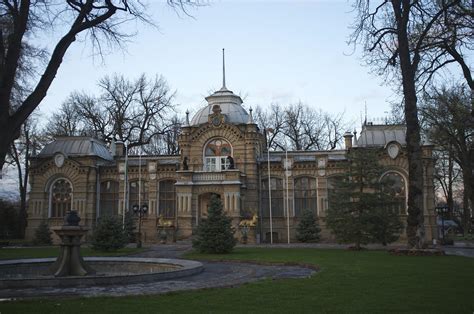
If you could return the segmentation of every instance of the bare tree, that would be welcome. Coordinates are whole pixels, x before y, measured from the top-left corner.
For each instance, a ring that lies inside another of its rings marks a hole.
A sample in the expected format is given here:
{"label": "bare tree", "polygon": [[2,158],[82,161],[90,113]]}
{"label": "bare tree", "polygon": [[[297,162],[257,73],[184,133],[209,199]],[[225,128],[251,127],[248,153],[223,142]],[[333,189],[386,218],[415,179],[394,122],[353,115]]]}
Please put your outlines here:
{"label": "bare tree", "polygon": [[[58,1],[2,0],[0,4],[0,16],[12,27],[2,27],[0,33],[0,123],[3,129],[0,139],[0,169],[2,169],[11,143],[14,139],[19,137],[22,124],[42,101],[55,77],[66,53],[72,43],[79,39],[92,43],[95,50],[100,55],[108,45],[119,45],[132,34],[125,32],[124,23],[134,20],[149,22],[144,5],[139,0],[86,0],[78,1],[74,0]],[[35,36],[37,32],[44,34],[44,29],[52,27],[52,33],[58,34],[62,29],[66,29],[55,45],[43,68],[38,70],[34,76],[32,87],[19,101],[20,105],[15,107],[13,103],[15,95],[15,86],[21,85],[20,68],[26,64],[33,65],[35,60],[22,61],[23,52],[27,44],[27,38]],[[196,4],[192,1],[169,0],[168,3],[182,9],[187,5]]]}
{"label": "bare tree", "polygon": [[20,193],[19,228],[20,236],[24,238],[24,234],[27,224],[27,198],[29,175],[29,160],[32,155],[34,155],[38,148],[38,140],[39,132],[38,134],[36,119],[30,117],[22,126],[20,137],[11,144],[10,150],[5,161],[15,167],[17,171],[19,192]]}
{"label": "bare tree", "polygon": [[144,75],[133,81],[125,78],[120,74],[100,79],[99,86],[102,92],[97,96],[89,95],[83,92],[73,92],[61,108],[61,112],[52,116],[48,131],[53,137],[64,135],[86,135],[96,137],[108,143],[115,139],[128,143],[129,148],[139,147],[150,144],[153,140],[158,138],[175,131],[178,121],[169,116],[175,111],[172,102],[174,94],[170,90],[164,78],[158,76],[150,80]]}
{"label": "bare tree", "polygon": [[87,129],[83,118],[76,109],[75,100],[78,98],[74,92],[62,103],[58,111],[52,114],[43,132],[45,137],[50,141],[57,137],[66,136],[74,136],[87,135],[86,131]]}
{"label": "bare tree", "polygon": [[272,132],[268,134],[268,140],[272,149],[277,150],[283,150],[287,149],[294,150],[327,150],[334,149],[341,143],[343,132],[346,127],[342,114],[331,115],[320,110],[315,110],[301,103],[284,107],[277,105],[272,105],[269,111],[264,111],[258,106],[256,112],[256,119],[259,125],[265,130],[272,129]]}
{"label": "bare tree", "polygon": [[[404,112],[407,129],[406,138],[409,168],[408,191],[408,211],[407,226],[408,246],[422,248],[424,241],[423,190],[423,168],[420,141],[420,127],[418,117],[417,91],[426,87],[436,73],[446,65],[452,62],[448,54],[438,48],[436,39],[442,35],[440,31],[448,29],[445,19],[446,15],[453,10],[462,7],[467,7],[467,0],[443,0],[439,1],[423,0],[418,1],[404,0],[382,0],[384,1],[357,0],[354,5],[358,14],[354,27],[352,42],[363,46],[367,63],[375,68],[379,74],[386,76],[388,80],[401,83],[404,102]],[[452,45],[460,48],[460,38],[446,36]],[[472,40],[472,37],[462,37],[463,40]]]}
{"label": "bare tree", "polygon": [[257,107],[255,111],[255,116],[257,124],[261,127],[263,133],[267,135],[266,137],[267,141],[267,146],[275,150],[281,150],[285,148],[285,145],[283,135],[284,120],[283,111],[281,106],[277,104],[272,104],[269,111],[264,111],[261,107]]}
{"label": "bare tree", "polygon": [[435,90],[431,96],[426,96],[425,105],[422,109],[422,113],[427,125],[428,133],[430,140],[440,148],[450,155],[453,160],[461,167],[464,187],[464,197],[463,204],[464,210],[463,223],[465,228],[469,228],[470,220],[470,208],[474,202],[474,127],[471,121],[470,111],[471,109],[471,91],[465,86],[456,86],[450,89],[444,88],[439,91]]}
{"label": "bare tree", "polygon": [[181,127],[183,124],[183,120],[176,115],[171,118],[170,123],[162,134],[158,135],[151,138],[150,143],[144,146],[143,149],[147,154],[164,155],[176,155],[180,153],[180,148],[178,142],[178,137],[180,133]]}
{"label": "bare tree", "polygon": [[453,216],[454,210],[454,193],[458,185],[459,181],[461,181],[461,175],[462,173],[458,165],[455,161],[453,157],[453,149],[445,150],[441,146],[440,149],[435,151],[435,175],[434,173],[435,181],[435,189],[441,190],[449,210],[449,214]]}

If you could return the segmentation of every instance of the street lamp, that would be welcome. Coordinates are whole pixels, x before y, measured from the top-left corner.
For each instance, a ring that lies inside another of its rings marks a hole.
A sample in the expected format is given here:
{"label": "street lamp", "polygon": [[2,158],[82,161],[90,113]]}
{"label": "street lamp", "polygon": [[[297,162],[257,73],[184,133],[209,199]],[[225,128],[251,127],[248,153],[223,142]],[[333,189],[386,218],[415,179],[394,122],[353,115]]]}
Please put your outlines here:
{"label": "street lamp", "polygon": [[142,217],[147,213],[148,209],[148,205],[144,204],[140,207],[138,204],[134,204],[132,207],[132,209],[135,215],[138,215],[139,219],[138,227],[138,231],[137,248],[141,248],[142,247],[141,236],[141,227]]}
{"label": "street lamp", "polygon": [[441,216],[442,226],[442,231],[441,229],[442,235],[442,243],[445,244],[445,224],[444,226],[445,215],[448,211],[449,210],[448,206],[437,206],[436,209],[438,216]]}

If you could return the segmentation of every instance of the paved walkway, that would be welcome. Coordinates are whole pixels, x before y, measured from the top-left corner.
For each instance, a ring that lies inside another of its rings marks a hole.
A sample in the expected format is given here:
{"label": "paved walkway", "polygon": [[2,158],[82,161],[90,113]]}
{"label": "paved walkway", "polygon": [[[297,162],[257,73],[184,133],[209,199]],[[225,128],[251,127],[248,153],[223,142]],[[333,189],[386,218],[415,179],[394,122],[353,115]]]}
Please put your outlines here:
{"label": "paved walkway", "polygon": [[[0,299],[13,299],[43,297],[75,297],[82,296],[86,297],[101,296],[115,296],[134,295],[159,294],[177,291],[221,287],[230,287],[267,278],[277,279],[290,278],[307,278],[314,274],[315,270],[309,268],[297,266],[269,265],[261,265],[249,263],[217,262],[203,262],[204,266],[204,271],[199,274],[187,277],[164,281],[149,283],[122,285],[64,288],[56,287],[21,289],[5,289],[0,292]],[[187,251],[192,249],[190,245],[178,245],[159,245],[150,247],[148,251],[133,255],[139,257],[178,258]]]}

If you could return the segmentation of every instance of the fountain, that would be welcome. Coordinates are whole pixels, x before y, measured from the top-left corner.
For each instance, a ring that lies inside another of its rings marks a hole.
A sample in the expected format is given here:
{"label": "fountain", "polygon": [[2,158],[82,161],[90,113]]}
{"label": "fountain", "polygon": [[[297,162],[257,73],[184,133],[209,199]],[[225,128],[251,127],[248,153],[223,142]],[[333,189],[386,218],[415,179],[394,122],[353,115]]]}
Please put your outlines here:
{"label": "fountain", "polygon": [[93,286],[113,284],[129,284],[173,279],[200,273],[203,269],[203,265],[199,262],[187,260],[156,258],[117,257],[96,257],[82,258],[80,251],[81,238],[89,229],[79,225],[80,218],[75,211],[70,211],[65,219],[65,225],[52,229],[61,238],[60,251],[58,259],[50,258],[7,260],[0,261],[0,289],[18,289],[32,287],[60,287]]}
{"label": "fountain", "polygon": [[95,272],[92,268],[85,264],[80,252],[81,238],[90,229],[79,225],[80,217],[78,216],[76,211],[70,211],[66,216],[65,221],[65,225],[51,229],[57,234],[61,240],[60,249],[60,253],[56,261],[51,267],[51,272],[55,277],[76,276],[82,276],[94,274]]}

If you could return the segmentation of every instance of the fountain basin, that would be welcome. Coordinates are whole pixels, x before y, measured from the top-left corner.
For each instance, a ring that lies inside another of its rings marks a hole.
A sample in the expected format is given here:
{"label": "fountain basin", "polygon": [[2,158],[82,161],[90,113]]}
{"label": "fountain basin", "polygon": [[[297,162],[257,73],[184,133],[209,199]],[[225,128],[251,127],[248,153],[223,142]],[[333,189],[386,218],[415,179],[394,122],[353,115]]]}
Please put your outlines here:
{"label": "fountain basin", "polygon": [[203,270],[203,266],[200,262],[188,260],[159,258],[108,257],[88,257],[84,259],[90,266],[96,270],[96,274],[84,276],[76,276],[56,277],[52,275],[46,275],[57,258],[5,260],[0,261],[0,289],[15,289],[37,287],[55,287],[88,286],[113,285],[125,285],[135,283],[160,281],[173,279],[193,275],[199,273]]}

